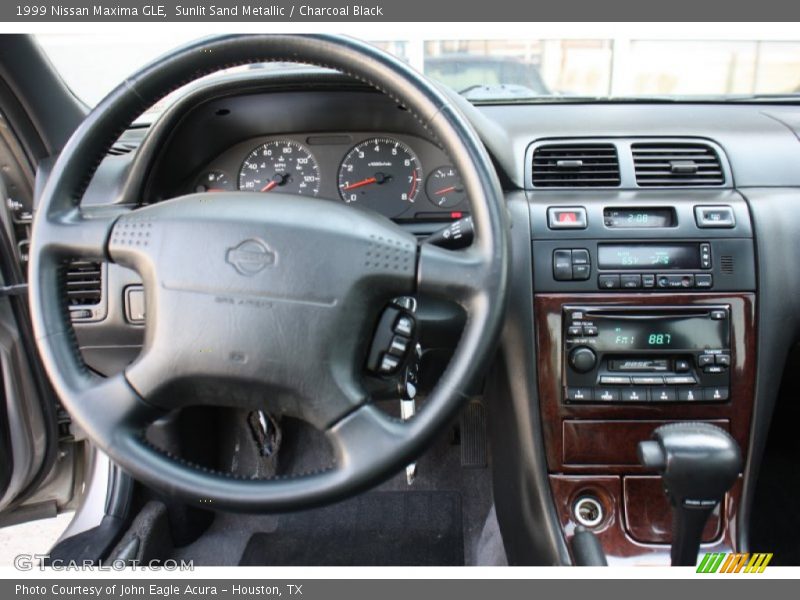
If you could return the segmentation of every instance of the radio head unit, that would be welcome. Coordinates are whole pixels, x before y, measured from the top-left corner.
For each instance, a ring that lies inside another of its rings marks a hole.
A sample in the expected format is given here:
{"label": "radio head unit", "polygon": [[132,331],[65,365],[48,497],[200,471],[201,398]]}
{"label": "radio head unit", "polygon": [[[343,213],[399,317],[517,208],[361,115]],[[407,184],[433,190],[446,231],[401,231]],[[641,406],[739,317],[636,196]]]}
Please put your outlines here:
{"label": "radio head unit", "polygon": [[728,400],[730,387],[730,307],[726,305],[697,307],[664,307],[652,308],[630,307],[564,306],[563,350],[564,354],[564,399],[568,402],[612,403],[617,402],[718,402]]}

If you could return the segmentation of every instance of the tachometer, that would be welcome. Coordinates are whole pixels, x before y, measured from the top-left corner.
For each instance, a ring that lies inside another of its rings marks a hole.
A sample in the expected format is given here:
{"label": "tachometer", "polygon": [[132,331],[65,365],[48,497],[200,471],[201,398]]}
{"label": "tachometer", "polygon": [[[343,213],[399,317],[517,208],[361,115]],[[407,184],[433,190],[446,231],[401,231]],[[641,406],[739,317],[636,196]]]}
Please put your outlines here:
{"label": "tachometer", "polygon": [[319,193],[320,181],[320,172],[315,158],[305,146],[292,140],[275,140],[260,145],[249,154],[244,161],[239,174],[239,189],[243,191],[261,192],[265,193],[273,190],[286,193],[315,196]]}
{"label": "tachometer", "polygon": [[364,141],[353,148],[345,157],[340,167],[338,178],[339,193],[343,201],[362,205],[390,217],[401,216],[415,201],[420,189],[423,176],[418,158],[410,148],[400,141],[389,138],[375,138]]}

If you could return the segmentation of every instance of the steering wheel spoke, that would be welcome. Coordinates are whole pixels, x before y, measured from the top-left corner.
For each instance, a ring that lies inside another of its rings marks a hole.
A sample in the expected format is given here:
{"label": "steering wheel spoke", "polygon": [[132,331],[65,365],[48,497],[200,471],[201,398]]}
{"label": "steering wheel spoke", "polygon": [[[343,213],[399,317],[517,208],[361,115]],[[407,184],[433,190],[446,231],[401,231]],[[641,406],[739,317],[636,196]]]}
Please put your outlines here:
{"label": "steering wheel spoke", "polygon": [[57,257],[91,260],[103,260],[107,258],[107,246],[110,235],[116,221],[120,215],[130,212],[128,208],[102,206],[100,207],[75,207],[43,219],[38,228],[39,236],[47,238],[47,243],[42,247],[42,251],[51,253]]}
{"label": "steering wheel spoke", "polygon": [[419,256],[417,270],[417,291],[423,294],[429,294],[465,304],[469,302],[476,294],[484,292],[491,277],[491,273],[485,257],[480,250],[473,247],[462,250],[450,250],[422,242],[419,247]]}
{"label": "steering wheel spoke", "polygon": [[[350,413],[329,428],[328,434],[335,448],[338,468],[354,476],[365,476],[364,472],[375,468],[376,462],[385,465],[403,444],[407,438],[411,424],[389,417],[373,404],[367,404]],[[382,461],[375,461],[376,457],[382,457]]]}

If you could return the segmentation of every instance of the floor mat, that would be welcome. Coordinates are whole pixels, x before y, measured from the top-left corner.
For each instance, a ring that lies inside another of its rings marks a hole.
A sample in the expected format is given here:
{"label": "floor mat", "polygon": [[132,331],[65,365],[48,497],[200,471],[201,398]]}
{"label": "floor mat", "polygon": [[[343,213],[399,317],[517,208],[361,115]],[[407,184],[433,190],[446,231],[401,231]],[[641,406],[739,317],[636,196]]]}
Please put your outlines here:
{"label": "floor mat", "polygon": [[249,539],[239,564],[249,566],[449,566],[464,564],[464,547],[460,493],[455,492],[407,491],[403,492],[372,492],[341,503],[320,509],[281,516],[275,531],[256,533]]}

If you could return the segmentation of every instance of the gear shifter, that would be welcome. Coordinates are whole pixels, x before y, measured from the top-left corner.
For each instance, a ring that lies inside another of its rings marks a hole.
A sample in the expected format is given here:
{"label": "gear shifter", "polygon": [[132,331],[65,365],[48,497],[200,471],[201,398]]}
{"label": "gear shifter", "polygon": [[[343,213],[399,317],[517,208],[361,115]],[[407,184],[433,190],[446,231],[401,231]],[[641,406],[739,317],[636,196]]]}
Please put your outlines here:
{"label": "gear shifter", "polygon": [[742,466],[741,452],[737,444],[727,432],[716,426],[706,423],[685,422],[661,426],[654,431],[651,440],[640,442],[638,446],[638,455],[640,463],[661,473],[665,490],[672,507],[672,539],[671,560],[673,566],[695,566],[703,530],[708,519],[714,509],[722,500],[737,478]]}

